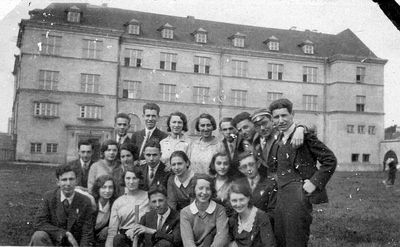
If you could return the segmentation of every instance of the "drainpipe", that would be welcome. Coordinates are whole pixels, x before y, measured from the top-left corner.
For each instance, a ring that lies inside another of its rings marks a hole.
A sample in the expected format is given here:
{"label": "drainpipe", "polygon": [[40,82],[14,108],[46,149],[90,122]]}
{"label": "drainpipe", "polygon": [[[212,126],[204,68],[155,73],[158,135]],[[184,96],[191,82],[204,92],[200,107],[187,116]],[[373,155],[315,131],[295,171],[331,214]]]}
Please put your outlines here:
{"label": "drainpipe", "polygon": [[322,140],[325,144],[326,142],[327,122],[327,74],[328,58],[325,57],[324,60],[324,75],[323,94],[323,133]]}
{"label": "drainpipe", "polygon": [[219,117],[219,122],[222,118],[222,110],[224,98],[224,97],[221,96],[226,96],[224,91],[224,95],[222,95],[223,87],[223,73],[224,63],[223,58],[224,52],[222,48],[221,47],[219,62],[219,76],[218,95],[218,99]]}
{"label": "drainpipe", "polygon": [[122,40],[122,36],[123,35],[119,36],[118,45],[117,66],[116,83],[116,111],[114,115],[116,115],[119,111],[119,101],[120,81],[120,77],[121,71],[120,73],[121,67],[121,58]]}

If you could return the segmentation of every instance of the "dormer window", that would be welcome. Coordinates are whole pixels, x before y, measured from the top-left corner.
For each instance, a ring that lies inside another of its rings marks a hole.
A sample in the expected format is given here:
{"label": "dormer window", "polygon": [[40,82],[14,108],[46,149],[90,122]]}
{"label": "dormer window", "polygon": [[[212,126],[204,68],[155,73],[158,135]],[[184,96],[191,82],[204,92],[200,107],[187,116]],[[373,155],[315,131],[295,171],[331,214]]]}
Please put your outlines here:
{"label": "dormer window", "polygon": [[199,28],[199,29],[192,33],[195,37],[195,41],[198,43],[207,43],[207,33],[208,33],[205,29],[201,28]]}
{"label": "dormer window", "polygon": [[234,47],[238,47],[243,48],[245,44],[245,37],[247,36],[241,33],[237,32],[237,33],[231,36],[230,39],[232,39],[232,43]]}
{"label": "dormer window", "polygon": [[79,23],[80,21],[81,16],[81,12],[79,8],[75,5],[71,7],[67,10],[67,20],[68,22]]}
{"label": "dormer window", "polygon": [[137,20],[133,19],[128,23],[128,33],[131,34],[136,35],[140,35],[140,24]]}
{"label": "dormer window", "polygon": [[173,39],[174,37],[174,29],[176,28],[168,23],[165,24],[158,29],[156,30],[161,31],[161,34],[162,38],[167,39]]}
{"label": "dormer window", "polygon": [[267,39],[267,40],[263,42],[266,44],[267,44],[268,50],[273,51],[279,51],[279,39],[274,36],[271,36],[271,37]]}
{"label": "dormer window", "polygon": [[313,42],[309,41],[311,40],[307,40],[305,41],[301,44],[299,45],[301,46],[304,53],[307,54],[314,54],[314,46]]}

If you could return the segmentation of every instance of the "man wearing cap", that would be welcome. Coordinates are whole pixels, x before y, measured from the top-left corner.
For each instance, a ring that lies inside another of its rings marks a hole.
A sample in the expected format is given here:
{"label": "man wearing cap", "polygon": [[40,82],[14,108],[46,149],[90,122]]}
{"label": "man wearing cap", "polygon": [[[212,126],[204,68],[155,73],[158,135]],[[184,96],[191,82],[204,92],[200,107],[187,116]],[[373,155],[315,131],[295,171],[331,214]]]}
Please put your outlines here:
{"label": "man wearing cap", "polygon": [[238,145],[237,144],[238,151],[239,153],[244,151],[248,151],[252,152],[254,151],[253,144],[253,139],[256,132],[255,131],[254,125],[251,121],[251,117],[250,113],[246,112],[241,112],[232,119],[232,124],[237,130],[239,134]]}

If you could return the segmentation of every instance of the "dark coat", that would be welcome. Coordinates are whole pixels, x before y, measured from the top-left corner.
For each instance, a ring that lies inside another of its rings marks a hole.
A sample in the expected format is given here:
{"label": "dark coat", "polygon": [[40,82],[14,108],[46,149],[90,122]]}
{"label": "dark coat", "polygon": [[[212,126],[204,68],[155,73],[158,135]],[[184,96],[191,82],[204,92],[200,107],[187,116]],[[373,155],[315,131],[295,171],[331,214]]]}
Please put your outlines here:
{"label": "dark coat", "polygon": [[[142,130],[134,132],[131,137],[131,142],[138,148],[138,152],[140,152],[140,149],[144,140],[146,134],[145,129],[142,129]],[[168,134],[156,128],[148,139],[148,140],[152,139],[158,141],[156,142],[160,142],[160,141],[168,136]],[[141,160],[145,159],[144,158],[143,154],[138,158]]]}
{"label": "dark coat", "polygon": [[84,169],[81,164],[80,159],[78,159],[67,163],[70,165],[71,165],[76,174],[76,185],[79,186],[86,188],[87,188],[88,175],[89,173],[90,168],[94,162],[93,160],[90,161],[88,169]]}
{"label": "dark coat", "polygon": [[152,182],[150,186],[149,185],[149,169],[148,165],[142,165],[141,168],[143,176],[143,181],[142,179],[143,184],[141,186],[142,189],[148,191],[152,185],[156,185],[158,184],[163,185],[165,189],[167,188],[167,184],[169,176],[170,176],[170,172],[166,171],[165,170],[165,164],[161,162],[160,163],[155,174]]}
{"label": "dark coat", "polygon": [[67,214],[64,210],[63,204],[60,200],[61,196],[61,191],[58,189],[44,193],[43,206],[39,209],[34,226],[36,231],[44,231],[49,234],[53,242],[58,245],[60,245],[68,230],[74,237],[80,246],[94,246],[94,225],[93,218],[94,212],[89,198],[77,192],[75,194]]}

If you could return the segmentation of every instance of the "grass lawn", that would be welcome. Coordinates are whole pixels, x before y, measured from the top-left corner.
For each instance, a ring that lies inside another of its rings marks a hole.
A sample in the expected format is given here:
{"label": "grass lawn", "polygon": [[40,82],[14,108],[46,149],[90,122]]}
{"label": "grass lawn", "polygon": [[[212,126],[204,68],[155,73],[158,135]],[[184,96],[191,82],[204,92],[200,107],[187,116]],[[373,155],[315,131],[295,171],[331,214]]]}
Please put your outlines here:
{"label": "grass lawn", "polygon": [[[380,172],[336,172],[328,185],[328,192],[331,202],[327,204],[314,206],[314,217],[311,232],[310,246],[339,246],[343,247],[350,246],[400,246],[400,180],[393,188],[386,188],[381,182],[387,175]],[[32,225],[36,211],[40,205],[42,193],[55,187],[55,181],[54,168],[31,165],[33,166],[20,165],[0,164],[0,192],[2,199],[0,205],[0,245],[27,245],[33,232]]]}

